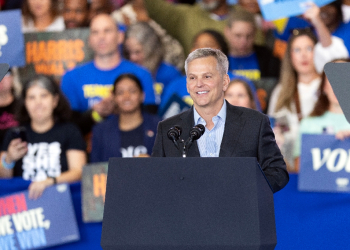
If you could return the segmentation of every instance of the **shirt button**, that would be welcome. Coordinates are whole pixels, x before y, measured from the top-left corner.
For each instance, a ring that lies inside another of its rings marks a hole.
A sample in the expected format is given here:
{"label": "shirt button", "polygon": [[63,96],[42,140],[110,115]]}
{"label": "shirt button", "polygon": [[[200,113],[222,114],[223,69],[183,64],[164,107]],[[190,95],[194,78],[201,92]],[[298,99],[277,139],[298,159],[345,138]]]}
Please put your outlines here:
{"label": "shirt button", "polygon": [[209,137],[211,137],[211,134],[209,134]]}
{"label": "shirt button", "polygon": [[211,156],[214,156],[212,155],[214,154],[210,153]]}

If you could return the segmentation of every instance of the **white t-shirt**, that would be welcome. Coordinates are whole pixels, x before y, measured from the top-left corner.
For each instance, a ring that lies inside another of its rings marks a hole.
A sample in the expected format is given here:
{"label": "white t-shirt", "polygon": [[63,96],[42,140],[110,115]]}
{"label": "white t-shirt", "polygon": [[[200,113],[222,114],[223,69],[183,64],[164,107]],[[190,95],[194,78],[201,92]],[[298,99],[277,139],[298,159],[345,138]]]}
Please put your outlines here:
{"label": "white t-shirt", "polygon": [[[65,28],[64,20],[62,16],[58,16],[50,25],[46,27],[43,31],[50,32],[59,32],[64,30]],[[35,27],[34,22],[33,20],[29,20],[26,23],[22,17],[22,32],[24,33],[35,32],[39,32]]]}

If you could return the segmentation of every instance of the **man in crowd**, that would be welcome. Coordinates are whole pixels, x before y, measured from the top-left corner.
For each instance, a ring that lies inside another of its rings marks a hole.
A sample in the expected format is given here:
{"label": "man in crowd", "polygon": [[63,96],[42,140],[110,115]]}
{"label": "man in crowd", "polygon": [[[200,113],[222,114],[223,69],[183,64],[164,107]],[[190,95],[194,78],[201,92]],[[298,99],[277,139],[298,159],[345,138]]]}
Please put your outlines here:
{"label": "man in crowd", "polygon": [[228,19],[227,25],[224,33],[229,46],[229,54],[228,58],[229,62],[229,70],[234,74],[241,75],[253,80],[258,80],[263,77],[273,77],[278,78],[280,71],[280,62],[278,58],[274,57],[271,50],[264,46],[255,45],[254,40],[257,28],[256,25],[254,15],[248,12],[241,12],[230,15]]}
{"label": "man in crowd", "polygon": [[65,26],[67,29],[78,28],[88,27],[89,7],[88,1],[86,0],[64,0],[63,19],[64,17]]}
{"label": "man in crowd", "polygon": [[[226,0],[200,0],[195,5],[181,4],[174,4],[161,0],[143,0],[150,17],[158,23],[180,42],[184,48],[186,55],[191,51],[191,43],[195,35],[205,29],[213,29],[222,33],[223,33],[227,17],[233,11],[237,12],[244,11],[240,6],[229,6],[226,2]],[[261,36],[257,36],[257,43],[259,44],[263,43],[262,33]]]}
{"label": "man in crowd", "polygon": [[205,133],[188,149],[187,157],[256,157],[273,191],[276,192],[283,188],[289,181],[289,177],[283,157],[277,145],[267,116],[255,110],[230,105],[224,98],[224,94],[230,81],[228,74],[228,62],[227,57],[220,51],[215,49],[205,48],[203,49],[198,49],[191,53],[186,60],[185,65],[187,80],[187,89],[191,96],[194,104],[192,108],[178,115],[172,117],[163,121],[158,124],[158,130],[152,156],[157,157],[181,157],[182,155],[172,141],[168,139],[167,133],[172,126],[177,125],[182,127],[182,133],[187,135],[194,125],[201,124],[205,126]]}
{"label": "man in crowd", "polygon": [[[110,115],[114,110],[114,103],[110,95],[112,86],[116,78],[123,73],[131,73],[137,76],[141,81],[145,95],[144,105],[155,105],[155,97],[153,89],[153,82],[151,74],[147,71],[139,66],[123,59],[122,58],[118,48],[122,41],[123,37],[119,31],[112,18],[106,14],[99,14],[93,18],[90,24],[90,29],[89,44],[94,53],[94,57],[93,61],[87,63],[77,67],[64,75],[62,79],[61,86],[63,92],[67,98],[73,110],[93,118],[97,122]],[[82,131],[87,133],[92,127],[85,124],[83,124],[90,128]]]}

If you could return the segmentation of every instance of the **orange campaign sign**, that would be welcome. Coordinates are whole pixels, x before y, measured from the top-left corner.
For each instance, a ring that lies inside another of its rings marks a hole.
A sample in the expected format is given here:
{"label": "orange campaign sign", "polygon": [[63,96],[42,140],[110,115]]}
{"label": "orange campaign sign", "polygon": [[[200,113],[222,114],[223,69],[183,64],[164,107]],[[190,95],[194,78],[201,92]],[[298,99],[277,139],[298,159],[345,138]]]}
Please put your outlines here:
{"label": "orange campaign sign", "polygon": [[72,69],[78,65],[91,60],[92,58],[92,52],[88,46],[88,42],[89,30],[87,29],[74,29],[61,32],[52,32],[30,33],[25,34],[25,52],[26,66],[20,69],[20,75],[23,82],[35,74],[42,74],[55,77],[59,79],[68,70]]}

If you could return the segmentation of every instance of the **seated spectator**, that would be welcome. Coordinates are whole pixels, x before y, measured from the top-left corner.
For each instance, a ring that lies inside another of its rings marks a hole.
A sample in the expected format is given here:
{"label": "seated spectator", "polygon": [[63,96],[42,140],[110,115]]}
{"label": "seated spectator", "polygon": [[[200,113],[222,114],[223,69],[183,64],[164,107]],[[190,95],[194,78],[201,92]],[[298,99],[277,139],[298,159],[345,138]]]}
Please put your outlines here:
{"label": "seated spectator", "polygon": [[147,22],[157,34],[160,38],[163,44],[164,52],[164,61],[173,65],[177,67],[177,69],[182,70],[184,65],[185,58],[183,48],[179,42],[167,33],[168,32],[152,19],[148,15],[148,13],[143,4],[143,0],[134,0],[130,1],[122,7],[117,9],[113,11],[111,15],[116,22],[120,25],[124,25],[129,26],[137,23],[138,22]]}
{"label": "seated spectator", "polygon": [[161,98],[161,94],[171,81],[182,75],[173,65],[168,64],[163,61],[164,53],[163,45],[160,38],[147,22],[140,22],[132,25],[128,28],[125,35],[124,50],[124,54],[125,58],[148,69],[152,73],[154,81],[154,88],[156,96],[156,101],[159,105]]}
{"label": "seated spectator", "polygon": [[154,110],[155,100],[152,77],[150,73],[141,67],[122,58],[118,48],[122,41],[123,37],[118,31],[118,29],[113,20],[108,14],[99,14],[90,22],[90,31],[89,44],[94,53],[94,60],[79,66],[65,74],[62,79],[61,86],[63,92],[66,96],[73,110],[86,118],[78,120],[82,121],[79,126],[85,135],[91,131],[93,124],[100,121],[114,112],[114,104],[111,95],[111,89],[115,78],[124,73],[133,73],[141,80],[142,86],[145,92],[145,100],[144,104]]}
{"label": "seated spectator", "polygon": [[237,78],[232,80],[231,80],[226,91],[225,92],[225,98],[229,103],[233,105],[238,106],[254,109],[257,109],[256,106],[253,93],[249,85],[246,81],[242,79]]}
{"label": "seated spectator", "polygon": [[[186,56],[191,50],[191,45],[194,38],[199,32],[205,29],[212,29],[222,33],[224,30],[227,19],[230,13],[238,13],[244,10],[238,5],[231,6],[227,4],[226,0],[202,0],[193,5],[183,4],[172,4],[162,0],[143,0],[150,17],[158,23],[172,36],[179,41],[184,48]],[[256,39],[257,44],[263,44],[264,40],[263,36],[257,36]]]}
{"label": "seated spectator", "polygon": [[32,181],[29,187],[29,197],[33,199],[40,197],[44,190],[48,187],[57,183],[74,182],[80,180],[82,172],[82,168],[86,163],[86,156],[84,150],[85,146],[84,141],[78,129],[74,125],[67,122],[70,113],[69,105],[61,93],[56,83],[52,80],[44,76],[36,76],[24,85],[21,97],[23,101],[19,108],[18,120],[23,125],[26,130],[26,141],[21,140],[25,138],[13,138],[11,131],[7,131],[1,151],[1,160],[0,175],[9,178],[13,176],[21,176],[23,179]]}
{"label": "seated spectator", "polygon": [[239,12],[237,13],[233,13],[228,19],[227,25],[224,33],[229,45],[229,70],[234,74],[241,75],[253,80],[258,80],[263,77],[273,77],[278,78],[280,70],[280,63],[279,59],[273,56],[272,51],[265,46],[254,45],[254,41],[257,29],[254,16],[248,12]]}
{"label": "seated spectator", "polygon": [[18,105],[18,99],[15,93],[14,82],[14,78],[11,69],[4,77],[0,82],[0,145],[2,144],[6,132],[9,128],[19,125],[15,117],[15,112]]}
{"label": "seated spectator", "polygon": [[53,31],[63,31],[65,28],[63,17],[59,15],[59,9],[58,7],[59,1],[51,0],[43,0],[39,1],[33,0],[23,0],[22,11],[23,20],[22,21],[22,31],[26,33],[27,32]]}
{"label": "seated spectator", "polygon": [[158,124],[160,120],[158,117],[142,112],[142,105],[144,98],[144,94],[140,80],[135,76],[131,74],[121,74],[115,81],[113,89],[113,98],[119,115],[114,115],[108,119],[96,125],[93,130],[91,158],[91,162],[101,162],[108,161],[110,157],[130,157],[149,156],[152,151]]}
{"label": "seated spectator", "polygon": [[[296,140],[294,149],[295,165],[295,171],[298,172],[299,170],[299,158],[301,151],[301,134],[334,134],[337,139],[343,140],[350,137],[350,125],[346,118],[334,93],[332,87],[323,71],[321,84],[318,91],[319,95],[316,103],[312,112],[309,117],[303,119],[300,126],[299,135]],[[333,62],[341,63],[346,62],[350,62],[350,59],[344,60],[336,60]]]}
{"label": "seated spectator", "polygon": [[[221,50],[226,56],[228,53],[228,46],[223,36],[218,32],[214,30],[203,30],[196,35],[193,41],[192,46],[192,51],[193,51],[199,48],[212,48]],[[184,102],[191,106],[192,106],[193,102],[187,90],[186,83],[186,76],[181,76],[170,83],[168,87],[164,92],[162,96],[162,101],[159,109],[161,114],[167,103],[174,94],[178,95]],[[247,81],[253,92],[257,104],[256,92],[254,84],[244,77],[240,77],[249,81]],[[228,72],[230,79],[236,78],[241,76],[234,75],[230,72]]]}
{"label": "seated spectator", "polygon": [[88,27],[89,7],[89,5],[88,0],[64,0],[63,13],[64,22],[67,29],[78,28]]}

